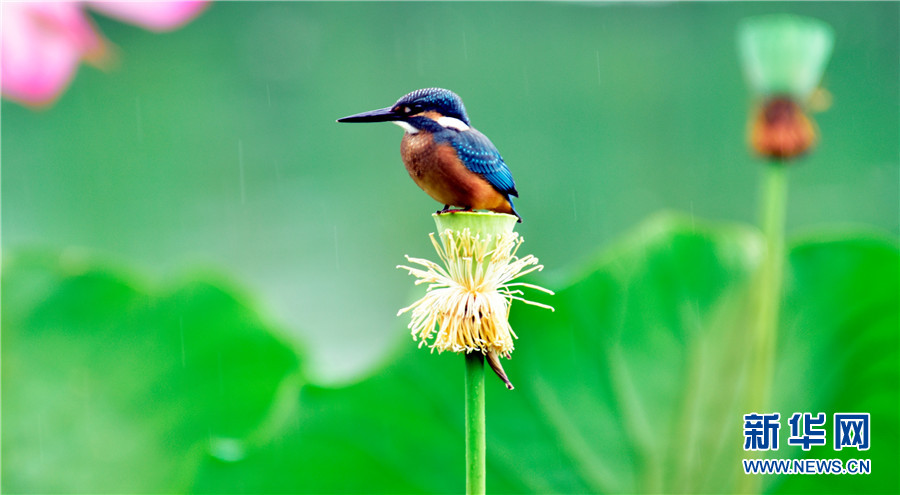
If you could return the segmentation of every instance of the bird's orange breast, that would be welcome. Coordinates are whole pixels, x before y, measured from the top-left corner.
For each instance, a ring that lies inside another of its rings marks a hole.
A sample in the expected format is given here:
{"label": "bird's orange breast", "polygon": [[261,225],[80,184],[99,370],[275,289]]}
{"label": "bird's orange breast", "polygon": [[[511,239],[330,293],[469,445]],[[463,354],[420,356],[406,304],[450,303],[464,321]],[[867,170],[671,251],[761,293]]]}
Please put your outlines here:
{"label": "bird's orange breast", "polygon": [[421,131],[414,134],[406,133],[401,142],[401,156],[409,174],[416,184],[434,199],[442,204],[466,208],[490,210],[512,214],[512,209],[507,198],[494,188],[489,182],[479,175],[467,169],[458,156],[452,145],[446,143],[436,144],[431,133]]}

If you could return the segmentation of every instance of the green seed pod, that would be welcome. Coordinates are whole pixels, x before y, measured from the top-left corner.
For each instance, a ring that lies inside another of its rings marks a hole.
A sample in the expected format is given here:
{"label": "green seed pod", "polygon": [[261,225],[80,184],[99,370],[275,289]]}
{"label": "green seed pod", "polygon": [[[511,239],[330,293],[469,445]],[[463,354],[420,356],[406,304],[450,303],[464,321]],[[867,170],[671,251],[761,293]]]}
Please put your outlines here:
{"label": "green seed pod", "polygon": [[796,102],[805,102],[819,83],[831,54],[834,42],[833,29],[827,24],[817,19],[783,14],[747,18],[742,21],[738,29],[738,45],[745,74],[752,89],[762,97],[777,95],[791,96]]}

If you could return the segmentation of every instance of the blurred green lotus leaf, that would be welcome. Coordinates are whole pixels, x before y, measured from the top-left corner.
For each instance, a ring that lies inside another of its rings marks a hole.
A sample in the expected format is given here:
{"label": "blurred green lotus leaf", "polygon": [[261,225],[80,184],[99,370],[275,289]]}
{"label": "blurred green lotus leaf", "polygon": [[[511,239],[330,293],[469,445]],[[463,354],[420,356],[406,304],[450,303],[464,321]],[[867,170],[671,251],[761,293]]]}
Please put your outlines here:
{"label": "blurred green lotus leaf", "polygon": [[3,442],[2,489],[8,493],[179,493],[189,489],[199,462],[207,455],[233,459],[243,456],[244,444],[273,416],[272,397],[299,369],[296,355],[241,297],[214,284],[193,280],[165,292],[148,291],[120,271],[104,269],[78,254],[52,257],[45,254],[5,253],[2,277],[2,376]]}

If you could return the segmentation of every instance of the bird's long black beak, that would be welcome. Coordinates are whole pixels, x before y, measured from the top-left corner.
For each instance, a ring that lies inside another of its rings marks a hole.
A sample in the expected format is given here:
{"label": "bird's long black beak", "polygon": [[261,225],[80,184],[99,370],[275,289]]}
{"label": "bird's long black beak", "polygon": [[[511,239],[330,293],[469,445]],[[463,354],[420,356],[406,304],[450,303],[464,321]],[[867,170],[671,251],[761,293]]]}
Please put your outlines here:
{"label": "bird's long black beak", "polygon": [[398,114],[394,113],[390,107],[361,113],[337,119],[337,122],[347,122],[351,123],[360,122],[386,122],[399,120],[401,118]]}

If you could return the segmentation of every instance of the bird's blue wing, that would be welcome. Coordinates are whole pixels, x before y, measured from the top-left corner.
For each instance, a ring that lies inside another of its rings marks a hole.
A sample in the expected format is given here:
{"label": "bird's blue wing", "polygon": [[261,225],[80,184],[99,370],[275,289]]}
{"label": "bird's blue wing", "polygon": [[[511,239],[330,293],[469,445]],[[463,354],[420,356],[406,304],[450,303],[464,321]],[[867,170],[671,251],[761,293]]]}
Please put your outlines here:
{"label": "bird's blue wing", "polygon": [[512,175],[497,149],[488,138],[473,128],[464,131],[454,132],[454,136],[448,141],[455,149],[460,159],[468,169],[482,176],[496,189],[506,195],[518,196]]}

